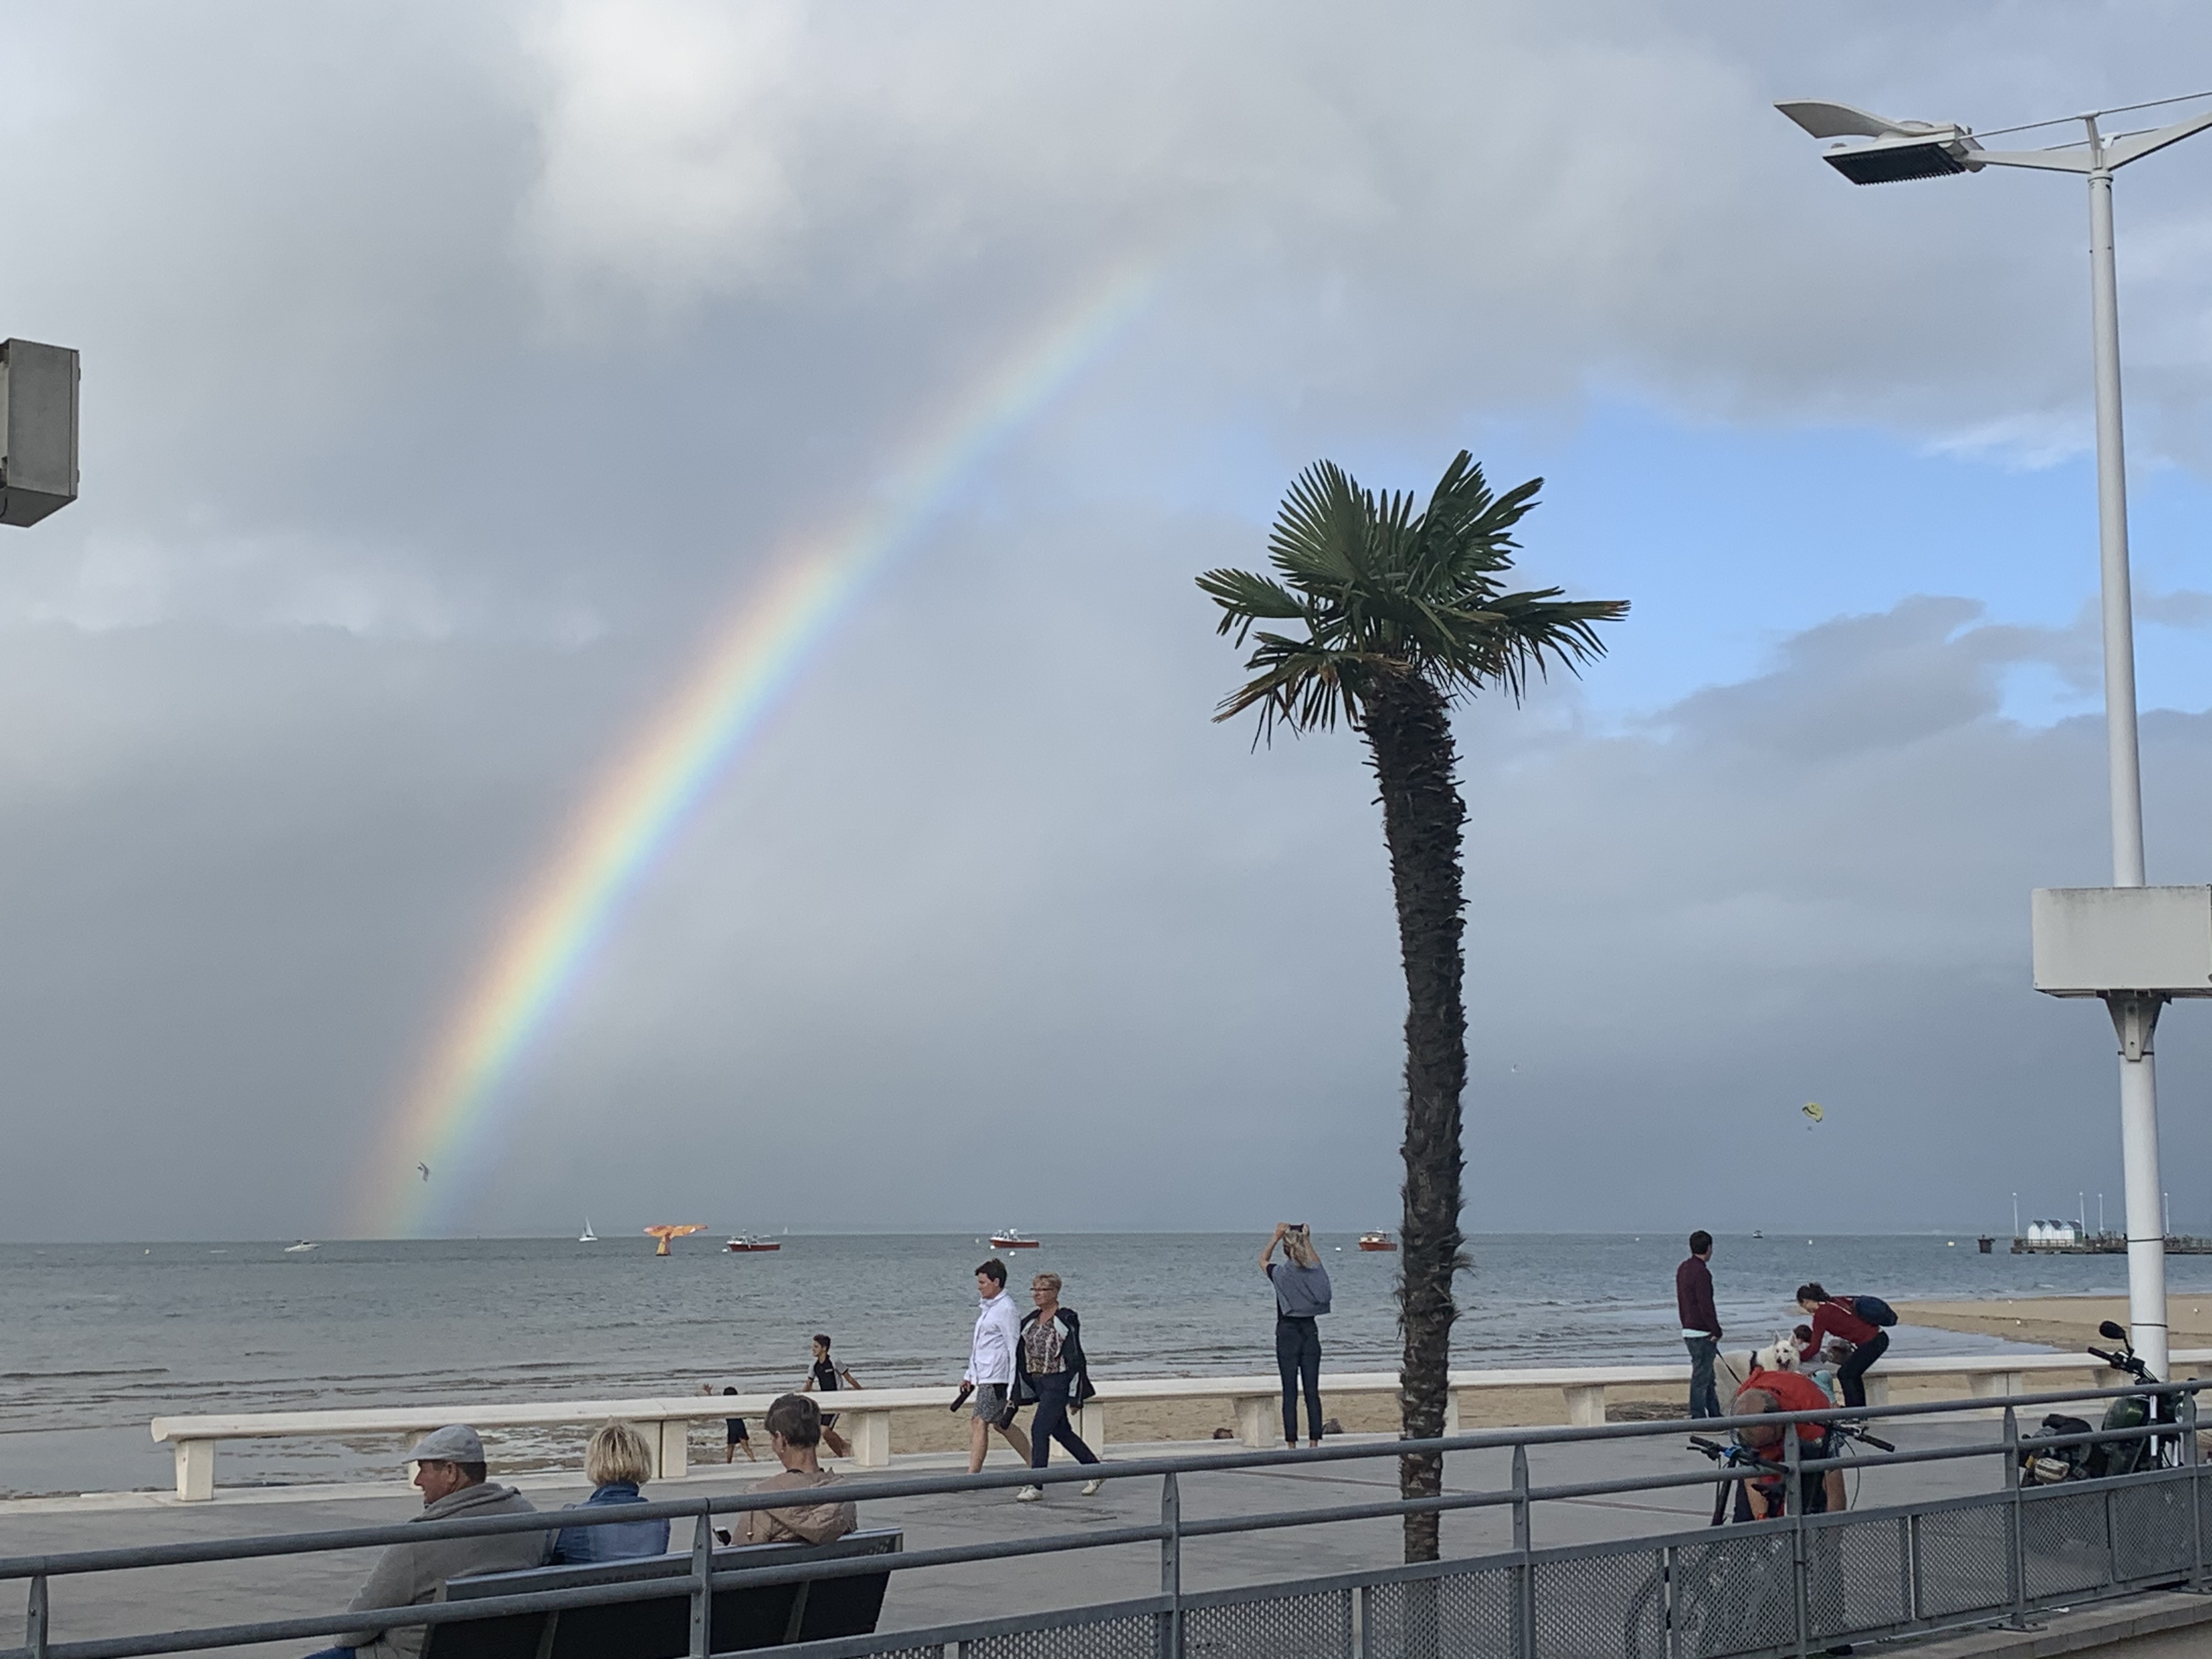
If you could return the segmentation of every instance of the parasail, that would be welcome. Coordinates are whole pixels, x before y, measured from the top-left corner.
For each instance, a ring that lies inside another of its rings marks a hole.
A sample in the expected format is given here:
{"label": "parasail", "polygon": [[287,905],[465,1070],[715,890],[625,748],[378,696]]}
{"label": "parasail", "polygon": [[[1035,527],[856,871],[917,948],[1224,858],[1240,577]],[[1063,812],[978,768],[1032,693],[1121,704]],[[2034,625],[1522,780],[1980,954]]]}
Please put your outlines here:
{"label": "parasail", "polygon": [[1817,1103],[1808,1102],[1801,1108],[1802,1114],[1808,1121],[1808,1128],[1823,1121],[1825,1115],[1823,1108]]}

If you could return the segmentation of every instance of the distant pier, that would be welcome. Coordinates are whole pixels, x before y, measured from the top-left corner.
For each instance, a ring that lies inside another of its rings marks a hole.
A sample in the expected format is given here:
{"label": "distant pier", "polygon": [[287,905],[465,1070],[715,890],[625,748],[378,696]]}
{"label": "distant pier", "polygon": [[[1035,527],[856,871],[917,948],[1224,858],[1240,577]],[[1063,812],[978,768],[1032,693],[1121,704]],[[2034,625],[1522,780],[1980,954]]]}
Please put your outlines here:
{"label": "distant pier", "polygon": [[[2124,1233],[2107,1231],[2057,1237],[2013,1237],[2009,1252],[2015,1255],[2125,1255],[2129,1243]],[[2191,1236],[2168,1235],[2164,1241],[2166,1255],[2212,1255],[2212,1238]]]}

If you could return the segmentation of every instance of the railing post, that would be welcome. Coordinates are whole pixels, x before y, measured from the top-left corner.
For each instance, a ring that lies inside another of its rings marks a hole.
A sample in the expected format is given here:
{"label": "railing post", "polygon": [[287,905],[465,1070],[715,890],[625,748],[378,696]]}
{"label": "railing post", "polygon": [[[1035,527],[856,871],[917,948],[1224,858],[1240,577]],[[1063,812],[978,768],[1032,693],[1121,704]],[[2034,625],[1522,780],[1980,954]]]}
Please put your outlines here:
{"label": "railing post", "polygon": [[1535,1646],[1534,1579],[1531,1556],[1533,1538],[1529,1473],[1525,1443],[1514,1444],[1511,1466],[1513,1547],[1521,1559],[1514,1570],[1516,1586],[1513,1626],[1515,1659],[1534,1659]]}
{"label": "railing post", "polygon": [[1164,1623],[1164,1659],[1182,1659],[1183,1641],[1182,1624],[1181,1592],[1180,1509],[1178,1477],[1172,1471],[1164,1475],[1161,1499],[1161,1594],[1170,1601]]}
{"label": "railing post", "polygon": [[2007,1527],[2009,1615],[2007,1622],[2014,1629],[2027,1628],[2027,1613],[2024,1517],[2018,1422],[2015,1408],[2008,1404],[2003,1413],[2004,1486],[2007,1497]]}
{"label": "railing post", "polygon": [[1791,1522],[1793,1569],[1791,1576],[1796,1652],[1800,1659],[1806,1659],[1810,1650],[1808,1596],[1808,1566],[1803,1496],[1802,1439],[1794,1423],[1784,1427],[1784,1443],[1785,1474],[1784,1498]]}
{"label": "railing post", "polygon": [[2192,1541],[2191,1583],[2193,1589],[2202,1589],[2204,1586],[2205,1559],[2201,1489],[2203,1464],[2197,1436],[2197,1389],[2193,1384],[2179,1397],[2177,1417],[2181,1426],[2183,1464],[2191,1473],[2185,1486],[2190,1504]]}
{"label": "railing post", "polygon": [[711,1511],[703,1507],[696,1522],[692,1547],[689,1653],[690,1659],[707,1659],[712,1650],[712,1594],[711,1579],[714,1540]]}
{"label": "railing post", "polygon": [[42,1574],[33,1577],[29,1582],[27,1600],[26,1632],[25,1648],[33,1659],[45,1659],[48,1652],[49,1614],[49,1580]]}

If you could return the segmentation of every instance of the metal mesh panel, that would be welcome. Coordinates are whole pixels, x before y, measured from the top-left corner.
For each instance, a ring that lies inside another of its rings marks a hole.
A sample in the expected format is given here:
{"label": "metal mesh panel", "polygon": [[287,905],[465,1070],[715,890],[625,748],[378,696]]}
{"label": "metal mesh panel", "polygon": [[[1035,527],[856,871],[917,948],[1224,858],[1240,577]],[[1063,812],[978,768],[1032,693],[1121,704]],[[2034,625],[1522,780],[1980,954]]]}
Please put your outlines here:
{"label": "metal mesh panel", "polygon": [[1512,1569],[1502,1568],[1425,1580],[1376,1585],[1368,1591],[1365,1611],[1366,1659],[1515,1659]]}
{"label": "metal mesh panel", "polygon": [[2032,1601],[2065,1597],[2111,1583],[2109,1539],[2106,1523],[2106,1489],[2093,1486],[2080,1492],[2060,1492],[2022,1504],[2022,1534],[2027,1598]]}
{"label": "metal mesh panel", "polygon": [[1660,1551],[1644,1547],[1614,1555],[1585,1555],[1562,1560],[1539,1561],[1534,1568],[1535,1659],[1659,1659],[1664,1638],[1665,1587]]}
{"label": "metal mesh panel", "polygon": [[1351,1659],[1352,1630],[1349,1593],[1333,1591],[1215,1605],[1189,1609],[1184,1615],[1184,1648],[1190,1659]]}
{"label": "metal mesh panel", "polygon": [[1924,1619],[1940,1619],[2008,1606],[2011,1598],[2007,1504],[1994,1503],[1988,1505],[1942,1511],[1920,1516],[1917,1527],[1917,1614]]}
{"label": "metal mesh panel", "polygon": [[1899,1521],[1893,1517],[1817,1527],[1808,1531],[1808,1615],[1810,1634],[1825,1638],[1905,1625],[1911,1618],[1905,1531]]}
{"label": "metal mesh panel", "polygon": [[943,1645],[933,1644],[925,1646],[884,1650],[871,1654],[867,1659],[946,1659]]}
{"label": "metal mesh panel", "polygon": [[1717,1533],[1713,1542],[1679,1546],[1675,1551],[1672,1577],[1673,1618],[1682,1659],[1710,1659],[1790,1644],[1796,1640],[1791,1540],[1787,1533],[1748,1533],[1729,1528]]}
{"label": "metal mesh panel", "polygon": [[2162,1481],[2156,1484],[2122,1488],[2113,1492],[2112,1522],[2114,1564],[2118,1577],[2128,1579],[2179,1576],[2190,1571],[2193,1548],[2190,1510],[2191,1484],[2182,1481]]}
{"label": "metal mesh panel", "polygon": [[1066,1625],[977,1639],[963,1644],[963,1659],[1155,1659],[1158,1646],[1157,1620],[1149,1614]]}

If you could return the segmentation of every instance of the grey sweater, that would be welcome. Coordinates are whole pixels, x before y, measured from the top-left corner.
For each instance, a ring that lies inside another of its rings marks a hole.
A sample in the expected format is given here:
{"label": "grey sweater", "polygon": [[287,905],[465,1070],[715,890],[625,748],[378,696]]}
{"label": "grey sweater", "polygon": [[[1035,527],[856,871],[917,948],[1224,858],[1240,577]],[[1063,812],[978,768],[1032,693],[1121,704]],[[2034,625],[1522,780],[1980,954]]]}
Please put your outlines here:
{"label": "grey sweater", "polygon": [[[550,1534],[520,1530],[488,1537],[441,1539],[387,1547],[349,1609],[417,1605],[440,1600],[447,1578],[532,1568],[544,1562]],[[514,1489],[481,1482],[453,1492],[423,1509],[410,1522],[535,1512],[533,1506]],[[330,1638],[334,1645],[357,1649],[361,1659],[417,1659],[426,1644],[427,1627],[416,1626],[350,1632]]]}
{"label": "grey sweater", "polygon": [[1326,1269],[1319,1265],[1307,1268],[1289,1261],[1270,1264],[1267,1271],[1275,1288],[1280,1314],[1291,1317],[1310,1317],[1331,1312],[1331,1284]]}

